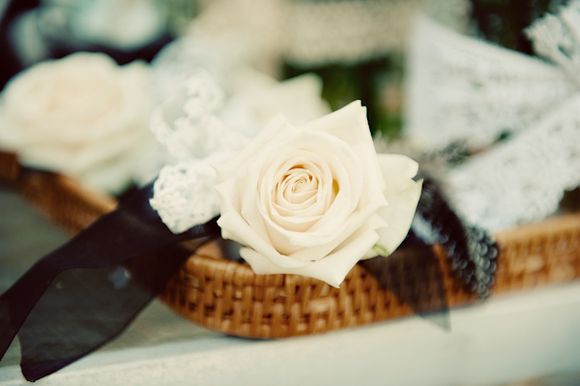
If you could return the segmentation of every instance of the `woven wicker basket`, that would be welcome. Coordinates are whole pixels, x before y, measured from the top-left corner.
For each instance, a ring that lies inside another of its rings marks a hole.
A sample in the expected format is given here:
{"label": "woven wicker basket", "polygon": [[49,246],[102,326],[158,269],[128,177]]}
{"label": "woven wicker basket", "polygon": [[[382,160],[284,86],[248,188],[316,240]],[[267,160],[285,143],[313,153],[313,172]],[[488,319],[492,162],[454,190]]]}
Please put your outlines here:
{"label": "woven wicker basket", "polygon": [[[477,301],[453,276],[443,250],[437,246],[430,250],[395,255],[389,258],[388,264],[382,264],[380,275],[371,275],[368,270],[373,265],[356,265],[338,290],[320,281],[293,275],[255,275],[248,265],[221,258],[217,243],[208,245],[190,257],[178,274],[171,280],[162,296],[163,300],[178,313],[200,325],[234,335],[261,338],[274,338],[317,333],[410,315],[419,310],[423,312],[464,305]],[[548,283],[562,283],[572,281],[580,276],[580,213],[560,217],[496,234],[500,248],[500,260],[493,294],[533,288]],[[64,228],[74,233],[87,226],[101,215],[113,209],[116,204],[113,199],[87,190],[71,179],[59,175],[21,169],[13,156],[0,153],[0,178],[11,181],[24,195]]]}

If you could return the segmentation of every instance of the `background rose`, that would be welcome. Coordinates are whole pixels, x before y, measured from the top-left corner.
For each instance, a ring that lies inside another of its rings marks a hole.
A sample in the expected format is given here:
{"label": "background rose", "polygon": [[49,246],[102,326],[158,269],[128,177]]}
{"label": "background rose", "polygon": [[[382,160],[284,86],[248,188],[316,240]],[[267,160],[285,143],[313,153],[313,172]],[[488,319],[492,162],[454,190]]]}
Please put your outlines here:
{"label": "background rose", "polygon": [[91,53],[78,53],[59,60],[41,63],[18,75],[9,84],[3,94],[0,109],[0,147],[16,151],[26,165],[58,171],[78,177],[92,186],[110,191],[117,191],[127,184],[135,166],[135,154],[152,139],[147,128],[151,103],[151,88],[149,72],[146,66],[140,63],[119,67],[108,56]]}
{"label": "background rose", "polygon": [[366,118],[366,111],[358,101],[336,112],[299,127],[292,127],[282,119],[278,119],[260,133],[250,145],[231,161],[219,169],[222,182],[219,186],[221,216],[218,222],[222,229],[222,237],[242,243],[241,255],[258,274],[291,273],[317,278],[337,287],[355,263],[362,258],[393,251],[404,238],[409,228],[420,193],[420,184],[411,179],[417,171],[417,163],[403,156],[376,156]]}
{"label": "background rose", "polygon": [[330,107],[322,98],[322,80],[315,74],[305,74],[281,81],[276,80],[265,75],[250,69],[240,72],[232,94],[225,105],[221,116],[225,123],[233,129],[249,137],[253,137],[277,115],[282,114],[293,124],[302,124],[330,113]]}

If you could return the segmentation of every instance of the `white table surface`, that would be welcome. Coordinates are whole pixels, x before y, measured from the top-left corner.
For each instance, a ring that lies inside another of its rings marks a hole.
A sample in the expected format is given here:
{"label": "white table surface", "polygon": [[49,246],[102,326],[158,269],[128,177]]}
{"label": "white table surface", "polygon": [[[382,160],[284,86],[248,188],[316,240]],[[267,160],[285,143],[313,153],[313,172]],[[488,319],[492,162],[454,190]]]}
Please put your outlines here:
{"label": "white table surface", "polygon": [[[165,323],[171,331],[182,329],[190,334],[188,338],[170,341],[137,348],[121,348],[98,352],[62,371],[38,382],[39,385],[317,385],[489,385],[562,373],[572,373],[580,371],[580,284],[555,287],[519,295],[501,297],[479,306],[452,311],[450,315],[451,331],[447,331],[428,320],[416,317],[316,336],[270,341],[256,341],[227,337],[201,329],[166,312],[169,322],[158,317],[161,337]],[[16,365],[0,368],[0,386],[25,384]],[[165,312],[164,306],[156,304],[140,317],[135,329],[154,313]]]}
{"label": "white table surface", "polygon": [[[451,311],[449,315],[451,330],[447,331],[434,322],[437,318],[414,317],[316,336],[270,341],[258,341],[229,337],[200,328],[174,314],[157,301],[146,310],[120,339],[58,373],[39,381],[37,385],[250,385],[499,385],[529,379],[537,379],[525,385],[580,385],[580,282],[573,284],[545,288],[529,292],[497,297],[481,305]],[[0,275],[14,265],[8,264],[17,249],[14,240],[7,238],[7,230],[17,228],[18,224],[4,216],[0,218],[0,252]],[[17,365],[18,347],[14,344],[4,361],[0,363],[0,386],[26,384]],[[15,206],[13,198],[0,194],[0,211]],[[43,234],[55,233],[41,248],[49,248],[62,236],[47,228]],[[34,220],[44,228],[42,220]]]}

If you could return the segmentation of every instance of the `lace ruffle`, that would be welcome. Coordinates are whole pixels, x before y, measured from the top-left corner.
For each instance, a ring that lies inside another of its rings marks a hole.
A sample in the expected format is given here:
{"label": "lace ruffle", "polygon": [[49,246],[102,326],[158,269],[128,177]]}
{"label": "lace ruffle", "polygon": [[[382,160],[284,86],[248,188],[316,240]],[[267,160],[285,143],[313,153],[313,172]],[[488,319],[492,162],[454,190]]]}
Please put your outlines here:
{"label": "lace ruffle", "polygon": [[152,114],[151,129],[158,139],[165,147],[169,156],[176,164],[163,167],[154,185],[154,194],[150,203],[170,230],[175,233],[180,233],[197,224],[204,223],[218,214],[218,197],[215,188],[217,177],[213,164],[228,157],[246,142],[246,138],[226,126],[216,115],[223,105],[224,96],[223,92],[206,72],[200,72],[188,78],[179,93],[165,103]]}
{"label": "lace ruffle", "polygon": [[208,74],[204,72],[200,72],[195,75],[189,77],[179,92],[152,113],[150,126],[152,131],[160,142],[164,145],[173,159],[177,161],[184,161],[208,157],[217,151],[224,152],[237,147],[245,140],[243,136],[227,127],[215,114],[224,106],[224,93]]}
{"label": "lace ruffle", "polygon": [[154,195],[149,204],[156,210],[162,220],[173,233],[181,233],[197,224],[202,224],[219,214],[219,202],[215,187],[217,176],[215,170],[207,160],[185,162],[175,165],[167,166],[162,169],[154,185]]}
{"label": "lace ruffle", "polygon": [[544,114],[575,93],[574,86],[559,67],[525,55],[465,36],[441,26],[421,16],[417,21],[409,54],[409,77],[407,81],[407,123],[406,132],[410,138],[428,149],[440,149],[454,142],[465,142],[469,147],[477,149],[490,145],[504,132],[516,133],[526,128]]}
{"label": "lace ruffle", "polygon": [[[455,142],[464,142],[473,149],[485,149],[459,167],[447,172],[448,192],[455,206],[472,222],[490,229],[499,229],[545,218],[556,211],[564,192],[580,185],[580,89],[578,81],[580,59],[580,1],[576,0],[556,15],[549,15],[535,22],[528,31],[537,52],[555,63],[549,63],[461,35],[446,29],[424,18],[419,19],[411,51],[411,75],[409,83],[408,133],[412,140],[420,143],[429,150],[440,149]],[[513,135],[507,140],[494,144],[496,139],[505,131]]]}
{"label": "lace ruffle", "polygon": [[545,117],[535,125],[507,143],[496,146],[493,150],[474,158],[448,174],[449,193],[455,205],[466,217],[469,221],[490,229],[506,228],[521,223],[540,220],[556,211],[565,191],[580,185],[580,96],[577,96]]}

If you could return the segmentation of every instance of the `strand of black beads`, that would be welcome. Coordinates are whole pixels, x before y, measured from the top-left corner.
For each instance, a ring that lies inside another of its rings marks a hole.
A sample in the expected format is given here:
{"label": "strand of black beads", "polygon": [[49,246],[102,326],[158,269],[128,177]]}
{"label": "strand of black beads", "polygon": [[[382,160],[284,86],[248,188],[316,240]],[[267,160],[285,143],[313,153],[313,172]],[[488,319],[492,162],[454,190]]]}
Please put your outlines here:
{"label": "strand of black beads", "polygon": [[475,275],[476,282],[477,287],[473,290],[482,297],[489,296],[495,280],[495,275],[497,268],[497,261],[499,254],[499,249],[497,243],[493,239],[488,232],[481,228],[476,226],[470,226],[468,229],[468,244],[471,258],[475,263],[476,270]]}
{"label": "strand of black beads", "polygon": [[417,210],[417,214],[421,219],[423,223],[429,226],[433,241],[440,244],[446,251],[454,274],[459,278],[468,289],[482,298],[488,297],[494,282],[494,278],[497,266],[498,248],[496,243],[486,231],[476,226],[467,226],[451,207],[434,179],[426,177],[423,184],[423,189]]}

